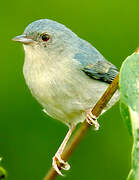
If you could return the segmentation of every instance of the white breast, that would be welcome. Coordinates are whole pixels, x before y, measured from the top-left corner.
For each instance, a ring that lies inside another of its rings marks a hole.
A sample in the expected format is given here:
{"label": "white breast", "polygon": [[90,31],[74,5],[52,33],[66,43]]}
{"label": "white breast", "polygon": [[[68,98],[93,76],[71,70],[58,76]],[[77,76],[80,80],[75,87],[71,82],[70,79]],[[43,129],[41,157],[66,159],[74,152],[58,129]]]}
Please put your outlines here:
{"label": "white breast", "polygon": [[[76,61],[72,58],[69,60],[70,57],[61,57],[60,59],[54,54],[50,56],[40,51],[34,50],[33,51],[33,47],[25,46],[25,51],[26,53],[24,67],[23,71],[26,82],[31,91],[33,96],[37,99],[50,116],[63,122],[69,124],[76,121],[77,122],[83,121],[85,117],[85,111],[90,108],[93,107],[108,86],[107,84],[90,78],[79,69]],[[112,104],[116,101],[114,99],[114,102],[110,104]]]}

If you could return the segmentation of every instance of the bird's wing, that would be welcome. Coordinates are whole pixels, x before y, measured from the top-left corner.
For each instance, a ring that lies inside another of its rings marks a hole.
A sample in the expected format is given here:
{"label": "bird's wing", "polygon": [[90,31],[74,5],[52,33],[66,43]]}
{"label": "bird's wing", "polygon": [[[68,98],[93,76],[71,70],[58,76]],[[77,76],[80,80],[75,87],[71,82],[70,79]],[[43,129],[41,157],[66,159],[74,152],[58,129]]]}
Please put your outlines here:
{"label": "bird's wing", "polygon": [[84,72],[90,77],[94,79],[100,80],[109,83],[111,83],[115,77],[118,73],[118,71],[116,67],[112,64],[106,60],[105,59],[92,45],[85,41],[81,39],[79,46],[80,51],[75,54],[74,59],[75,59],[80,63],[82,71]]}

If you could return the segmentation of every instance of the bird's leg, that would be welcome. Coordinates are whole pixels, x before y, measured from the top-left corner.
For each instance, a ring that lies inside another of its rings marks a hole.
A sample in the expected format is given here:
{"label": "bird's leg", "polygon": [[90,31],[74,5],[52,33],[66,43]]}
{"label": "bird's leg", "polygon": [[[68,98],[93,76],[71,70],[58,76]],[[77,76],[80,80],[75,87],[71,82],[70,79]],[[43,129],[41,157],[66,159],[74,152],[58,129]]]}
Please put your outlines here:
{"label": "bird's leg", "polygon": [[92,109],[90,109],[86,111],[86,122],[87,120],[88,124],[93,125],[95,126],[95,130],[98,130],[99,128],[99,124],[97,120],[97,117],[92,114]]}
{"label": "bird's leg", "polygon": [[75,127],[75,125],[73,125],[69,128],[68,132],[65,137],[63,141],[58,150],[53,158],[52,165],[53,167],[59,175],[63,176],[63,175],[58,167],[57,162],[57,161],[61,162],[59,163],[63,165],[62,166],[61,168],[65,170],[69,170],[70,169],[70,165],[68,163],[61,159],[61,154],[62,154],[69,139]]}

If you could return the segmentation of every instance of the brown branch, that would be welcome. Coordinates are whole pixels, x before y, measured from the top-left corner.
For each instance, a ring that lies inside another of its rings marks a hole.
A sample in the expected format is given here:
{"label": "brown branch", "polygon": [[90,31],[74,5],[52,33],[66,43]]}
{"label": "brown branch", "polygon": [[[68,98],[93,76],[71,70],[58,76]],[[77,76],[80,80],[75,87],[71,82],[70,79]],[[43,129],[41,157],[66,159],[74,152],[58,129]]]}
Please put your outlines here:
{"label": "brown branch", "polygon": [[[92,114],[97,117],[100,115],[103,109],[109,101],[115,92],[118,88],[119,78],[119,74],[118,74],[113,81],[108,87],[104,94],[103,95],[96,104],[92,110]],[[69,157],[70,157],[72,153],[76,148],[86,133],[90,128],[91,126],[85,121],[84,121],[78,130],[75,134],[71,141],[66,148],[61,157],[65,161],[67,161]],[[57,173],[53,168],[51,168],[48,173],[44,179],[45,180],[54,180],[58,174]],[[59,164],[58,166],[61,170],[62,165],[63,164]]]}

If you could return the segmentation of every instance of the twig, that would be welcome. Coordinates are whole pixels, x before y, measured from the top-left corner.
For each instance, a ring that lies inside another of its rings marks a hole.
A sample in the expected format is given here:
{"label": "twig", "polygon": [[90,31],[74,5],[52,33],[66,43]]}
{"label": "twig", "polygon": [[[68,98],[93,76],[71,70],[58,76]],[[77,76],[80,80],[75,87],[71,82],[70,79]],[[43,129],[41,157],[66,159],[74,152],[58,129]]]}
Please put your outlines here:
{"label": "twig", "polygon": [[[115,92],[118,88],[119,78],[119,74],[118,74],[109,86],[103,95],[96,104],[92,110],[92,114],[97,117],[100,115],[103,109],[109,101]],[[62,156],[61,156],[64,161],[67,161],[69,157],[70,157],[72,153],[78,145],[86,133],[90,128],[91,126],[85,121],[84,121],[78,130],[75,134],[71,141],[68,145],[64,152],[63,152]],[[44,179],[45,180],[54,180],[58,174],[57,173],[53,168],[51,168],[48,173]],[[58,166],[61,170],[62,165],[63,164],[58,164]]]}

